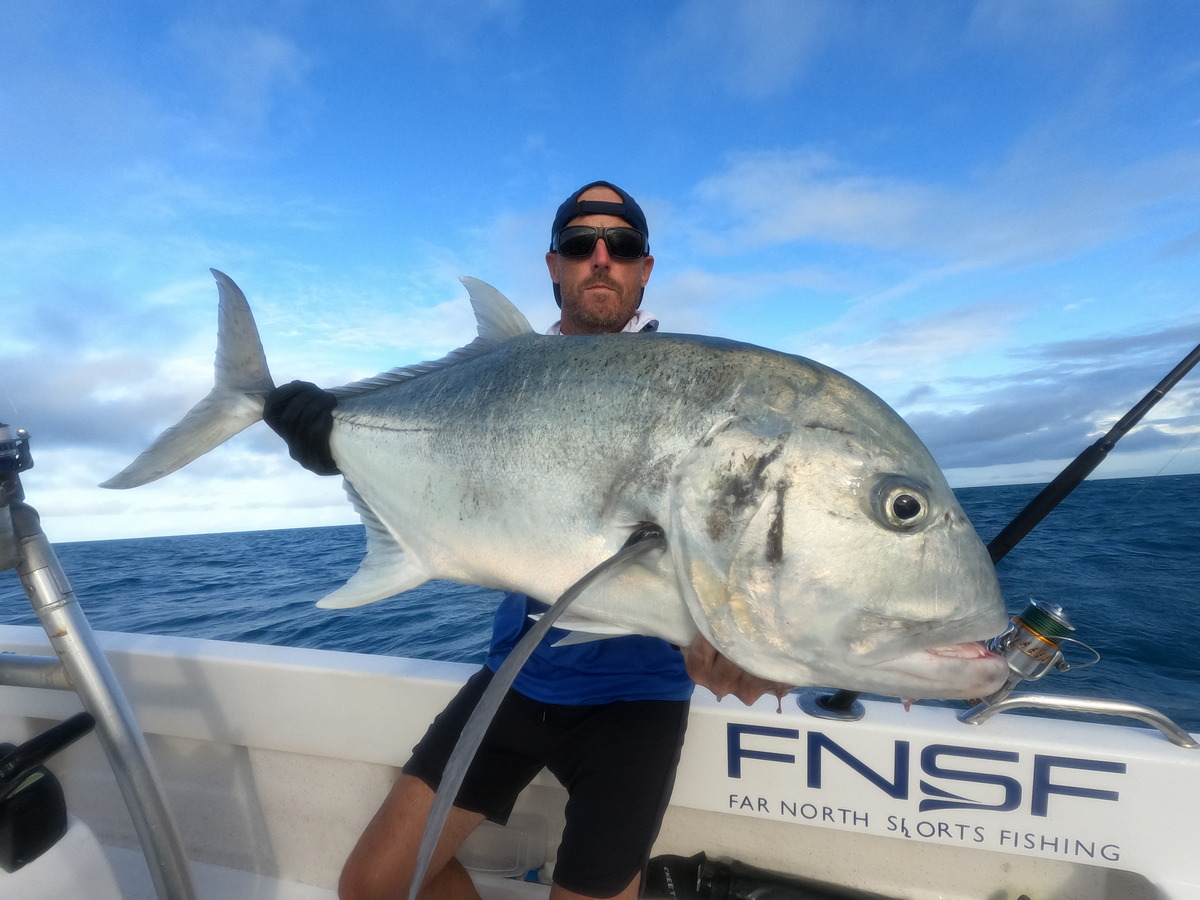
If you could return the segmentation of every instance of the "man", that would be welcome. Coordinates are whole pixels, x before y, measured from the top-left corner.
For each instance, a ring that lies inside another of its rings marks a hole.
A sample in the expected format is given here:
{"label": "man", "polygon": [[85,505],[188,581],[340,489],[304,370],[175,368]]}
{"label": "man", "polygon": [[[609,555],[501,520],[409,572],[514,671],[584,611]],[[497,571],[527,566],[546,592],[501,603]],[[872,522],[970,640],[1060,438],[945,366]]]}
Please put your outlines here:
{"label": "man", "polygon": [[[479,749],[442,833],[421,898],[477,898],[470,876],[452,855],[484,818],[505,822],[519,793],[542,768],[549,768],[568,790],[566,824],[554,872],[551,899],[635,897],[669,798],[684,734],[693,682],[703,684],[721,696],[731,692],[748,703],[777,687],[741,672],[700,638],[681,651],[656,638],[631,636],[557,648],[551,646],[562,635],[552,631],[523,667]],[[657,330],[657,319],[638,308],[653,267],[645,215],[631,196],[608,182],[594,182],[573,193],[557,210],[546,260],[561,318],[549,333],[575,335]],[[508,594],[497,610],[487,662],[434,722],[347,860],[338,889],[343,900],[406,897],[426,819],[448,755],[484,688],[530,624],[528,615],[546,608],[524,595]],[[335,400],[313,386],[294,383],[271,393],[264,418],[288,440],[294,456],[312,470],[331,475],[338,470],[328,451],[329,415]]]}

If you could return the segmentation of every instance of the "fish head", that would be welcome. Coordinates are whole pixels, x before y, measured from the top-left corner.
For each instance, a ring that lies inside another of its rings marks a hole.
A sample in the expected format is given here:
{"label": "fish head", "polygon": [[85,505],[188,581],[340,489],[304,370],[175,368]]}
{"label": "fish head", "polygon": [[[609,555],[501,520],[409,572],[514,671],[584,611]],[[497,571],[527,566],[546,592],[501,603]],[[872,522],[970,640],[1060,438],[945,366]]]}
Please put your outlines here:
{"label": "fish head", "polygon": [[899,416],[865,388],[834,371],[818,367],[807,391],[791,391],[795,406],[741,403],[739,412],[717,425],[680,465],[676,479],[671,540],[680,587],[699,631],[726,657],[752,674],[784,684],[828,686],[909,698],[963,698],[989,695],[1005,681],[1006,664],[978,643],[1000,633],[1007,623],[999,585],[987,552],[930,454]]}

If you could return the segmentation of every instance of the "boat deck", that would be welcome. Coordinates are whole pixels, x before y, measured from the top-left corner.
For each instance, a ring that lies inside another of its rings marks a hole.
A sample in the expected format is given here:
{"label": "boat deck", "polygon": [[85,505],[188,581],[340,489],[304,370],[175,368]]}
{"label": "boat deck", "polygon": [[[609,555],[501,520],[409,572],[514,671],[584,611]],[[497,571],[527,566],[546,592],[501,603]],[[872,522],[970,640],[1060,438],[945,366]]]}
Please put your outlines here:
{"label": "boat deck", "polygon": [[[193,863],[191,868],[198,895],[203,898],[252,898],[256,900],[337,900],[336,891],[329,889],[264,875],[258,875],[211,864]],[[106,847],[105,853],[118,880],[121,900],[157,900],[141,851]],[[549,886],[487,874],[473,873],[472,878],[483,900],[547,900],[549,893]],[[90,894],[82,892],[67,896],[85,897]]]}
{"label": "boat deck", "polygon": [[[85,897],[89,900],[159,900],[141,848],[101,847],[88,827],[78,820],[73,820],[68,834],[52,851],[14,873],[0,875],[0,900],[25,900],[46,898]],[[198,897],[255,900],[337,900],[335,890],[264,874],[258,874],[219,865],[194,861],[189,868]],[[547,900],[549,886],[477,872],[471,875],[483,900]]]}

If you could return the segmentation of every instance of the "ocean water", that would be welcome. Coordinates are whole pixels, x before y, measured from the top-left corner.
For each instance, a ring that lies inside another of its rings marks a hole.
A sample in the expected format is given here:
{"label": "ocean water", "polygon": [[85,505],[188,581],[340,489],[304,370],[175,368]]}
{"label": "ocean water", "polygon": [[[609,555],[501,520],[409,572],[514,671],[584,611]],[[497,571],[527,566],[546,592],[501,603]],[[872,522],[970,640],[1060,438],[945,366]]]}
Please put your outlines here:
{"label": "ocean water", "polygon": [[[361,526],[55,544],[55,549],[93,628],[481,663],[498,594],[494,591],[444,582],[432,582],[396,598],[356,609],[329,611],[314,608],[315,601],[345,581],[356,569],[365,549]],[[1053,673],[1022,688],[1040,692],[1130,700],[1157,708],[1194,733],[1200,728],[1200,475],[1086,481],[997,565],[1009,612],[1019,612],[1031,598],[1063,605],[1077,630],[1074,636],[1102,654],[1099,664],[1065,673]],[[1038,485],[964,488],[957,493],[984,541],[990,540],[1038,491]],[[17,577],[12,571],[0,574],[0,622],[37,625]],[[1081,665],[1092,657],[1086,649],[1065,645],[1068,662]]]}

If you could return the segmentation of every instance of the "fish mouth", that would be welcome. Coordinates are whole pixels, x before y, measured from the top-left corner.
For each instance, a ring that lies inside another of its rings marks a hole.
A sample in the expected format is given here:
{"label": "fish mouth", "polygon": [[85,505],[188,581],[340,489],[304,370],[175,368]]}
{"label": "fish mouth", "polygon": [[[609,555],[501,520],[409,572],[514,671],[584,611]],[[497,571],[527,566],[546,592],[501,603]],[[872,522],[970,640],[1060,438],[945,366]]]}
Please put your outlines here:
{"label": "fish mouth", "polygon": [[[875,671],[902,674],[924,684],[935,686],[952,682],[956,685],[954,694],[941,695],[950,698],[986,696],[1001,688],[1007,679],[1008,667],[1006,660],[976,640],[928,648],[871,663],[867,666]],[[953,678],[947,677],[952,672]]]}
{"label": "fish mouth", "polygon": [[990,650],[981,641],[967,641],[959,643],[935,647],[925,648],[869,664],[875,668],[888,668],[893,664],[911,658],[936,657],[946,659],[972,660],[993,658],[1002,659],[997,654]]}
{"label": "fish mouth", "polygon": [[1002,609],[998,609],[993,617],[975,616],[940,620],[918,619],[879,615],[859,615],[852,626],[843,631],[844,640],[852,655],[867,667],[883,666],[895,660],[927,654],[946,659],[972,660],[988,652],[981,644],[1004,630],[1008,623]]}

